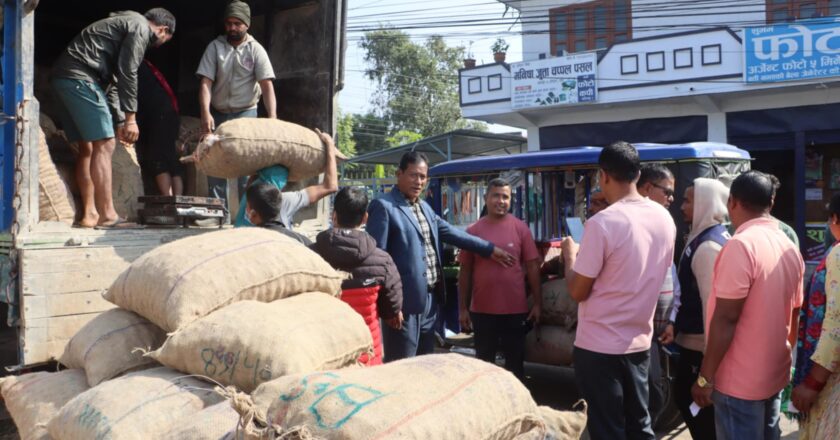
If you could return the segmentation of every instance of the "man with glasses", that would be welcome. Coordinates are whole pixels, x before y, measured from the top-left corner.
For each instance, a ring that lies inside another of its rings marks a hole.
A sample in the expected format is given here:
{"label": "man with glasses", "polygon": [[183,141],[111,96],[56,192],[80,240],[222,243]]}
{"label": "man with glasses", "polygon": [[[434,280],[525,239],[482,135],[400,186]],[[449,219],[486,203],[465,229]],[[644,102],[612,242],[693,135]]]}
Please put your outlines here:
{"label": "man with glasses", "polygon": [[[670,268],[661,289],[654,316],[654,337],[650,350],[649,386],[650,392],[649,411],[654,426],[663,408],[666,397],[661,385],[660,344],[667,345],[674,341],[673,323],[676,318],[676,308],[679,304],[680,290],[675,268],[672,261]],[[660,164],[647,164],[642,167],[637,185],[639,194],[659,204],[668,209],[674,200],[675,178],[669,169]]]}
{"label": "man with glasses", "polygon": [[432,207],[421,198],[428,180],[428,159],[423,153],[412,151],[402,155],[396,174],[397,182],[393,190],[370,203],[366,230],[375,240],[378,246],[392,256],[400,275],[403,291],[403,300],[401,318],[382,327],[382,334],[385,362],[433,353],[435,340],[434,329],[438,307],[447,294],[443,280],[441,256],[442,242],[494,260],[506,268],[518,263],[512,254],[490,242],[453,227],[434,213]]}
{"label": "man with glasses", "polygon": [[160,46],[169,41],[174,34],[176,21],[172,13],[162,8],[153,8],[143,14],[132,11],[117,12],[86,27],[72,40],[53,67],[51,84],[56,95],[62,126],[70,142],[78,144],[76,175],[83,206],[82,216],[77,226],[88,228],[104,228],[137,227],[119,217],[114,207],[112,189],[112,156],[116,146],[114,124],[121,142],[135,143],[140,135],[136,117],[138,102],[138,70],[148,48]]}

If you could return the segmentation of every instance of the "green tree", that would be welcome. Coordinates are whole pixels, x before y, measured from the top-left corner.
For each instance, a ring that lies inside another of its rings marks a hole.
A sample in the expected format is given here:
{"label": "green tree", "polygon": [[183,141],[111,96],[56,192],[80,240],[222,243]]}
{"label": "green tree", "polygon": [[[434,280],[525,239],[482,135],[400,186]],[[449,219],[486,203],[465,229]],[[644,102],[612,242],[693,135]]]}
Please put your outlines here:
{"label": "green tree", "polygon": [[350,158],[356,155],[356,141],[353,134],[354,123],[355,119],[353,114],[344,114],[340,112],[339,113],[337,124],[337,130],[335,142],[338,150],[348,158]]}
{"label": "green tree", "polygon": [[432,36],[422,44],[412,43],[408,34],[396,29],[383,28],[365,33],[359,46],[366,51],[365,60],[368,64],[365,75],[379,85],[379,90],[372,98],[372,103],[376,109],[387,121],[392,133],[407,129],[426,137],[444,133],[459,128],[482,129],[485,125],[462,119],[459,104],[458,73],[465,51],[463,47],[448,47],[441,36]]}
{"label": "green tree", "polygon": [[401,130],[386,139],[387,142],[390,147],[395,147],[418,141],[424,138],[422,134],[414,132],[407,130]]}
{"label": "green tree", "polygon": [[386,139],[390,130],[388,122],[385,118],[372,112],[369,112],[363,115],[354,115],[352,129],[353,137],[356,143],[356,149],[359,155],[375,151],[379,151],[388,147]]}

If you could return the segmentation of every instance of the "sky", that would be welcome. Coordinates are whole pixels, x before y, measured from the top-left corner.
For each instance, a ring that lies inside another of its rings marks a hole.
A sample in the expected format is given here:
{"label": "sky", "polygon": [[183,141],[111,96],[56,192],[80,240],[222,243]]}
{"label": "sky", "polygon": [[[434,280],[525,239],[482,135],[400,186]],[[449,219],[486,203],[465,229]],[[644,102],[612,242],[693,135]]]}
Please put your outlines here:
{"label": "sky", "polygon": [[[439,27],[439,22],[469,19],[500,19],[505,12],[505,5],[495,0],[426,0],[422,1],[402,0],[349,0],[347,45],[345,71],[345,86],[339,95],[339,106],[343,113],[363,113],[370,109],[370,98],[376,90],[376,84],[366,79],[363,72],[365,68],[364,51],[359,48],[359,41],[363,34],[360,28],[375,28],[380,25],[392,25],[398,27],[413,26],[417,29],[403,29],[412,36],[413,42],[423,42],[428,35],[436,34],[443,35],[448,46],[463,46],[470,49],[479,65],[493,62],[493,55],[490,46],[500,36],[510,44],[507,54],[508,62],[522,60],[520,25],[474,24],[463,27]],[[518,130],[503,126],[490,126],[490,132],[508,132]],[[517,12],[511,9],[506,17],[515,17]]]}

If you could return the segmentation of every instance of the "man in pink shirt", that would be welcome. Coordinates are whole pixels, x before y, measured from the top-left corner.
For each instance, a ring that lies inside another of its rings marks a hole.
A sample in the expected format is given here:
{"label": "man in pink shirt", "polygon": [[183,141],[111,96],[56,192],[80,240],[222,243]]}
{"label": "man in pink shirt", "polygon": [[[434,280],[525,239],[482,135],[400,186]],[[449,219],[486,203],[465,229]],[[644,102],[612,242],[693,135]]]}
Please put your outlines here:
{"label": "man in pink shirt", "polygon": [[714,404],[717,440],[779,439],[780,393],[788,382],[791,363],[791,347],[795,344],[799,310],[803,300],[804,263],[798,249],[780,229],[778,221],[769,216],[773,201],[773,184],[769,175],[756,171],[750,171],[737,177],[732,183],[728,205],[729,215],[736,232],[721,250],[715,264],[712,291],[707,314],[707,346],[698,378],[692,389],[693,400],[701,407]]}
{"label": "man in pink shirt", "polygon": [[[528,226],[509,213],[511,201],[511,187],[507,181],[498,178],[490,181],[485,199],[487,214],[466,230],[469,234],[482,238],[512,254],[515,260],[511,267],[503,267],[491,259],[478,256],[471,252],[462,249],[459,257],[461,265],[459,279],[460,320],[463,329],[474,329],[476,354],[479,359],[494,363],[497,351],[501,348],[505,357],[505,368],[521,379],[524,377],[524,354],[525,336],[531,325],[539,322],[541,308],[540,257]],[[526,274],[534,304],[529,310],[526,298],[525,280]]]}
{"label": "man in pink shirt", "polygon": [[667,273],[673,259],[676,227],[668,211],[661,205],[641,196],[636,187],[640,169],[639,157],[635,148],[624,142],[617,142],[603,149],[599,158],[600,186],[611,206],[587,220],[580,247],[568,236],[562,243],[567,282],[571,297],[580,303],[574,353],[574,362],[576,381],[583,397],[589,404],[588,432],[593,440],[638,439],[654,439],[648,407],[648,375],[654,311]]}

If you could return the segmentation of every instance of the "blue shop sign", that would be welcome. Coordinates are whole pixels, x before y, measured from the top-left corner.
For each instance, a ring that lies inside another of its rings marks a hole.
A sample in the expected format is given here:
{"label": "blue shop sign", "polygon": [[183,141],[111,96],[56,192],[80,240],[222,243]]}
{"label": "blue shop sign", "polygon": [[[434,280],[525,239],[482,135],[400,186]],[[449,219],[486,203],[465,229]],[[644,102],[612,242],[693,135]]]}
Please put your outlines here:
{"label": "blue shop sign", "polygon": [[819,20],[759,27],[744,28],[744,48],[745,52],[744,79],[745,83],[764,83],[803,80],[840,76],[840,22]]}

